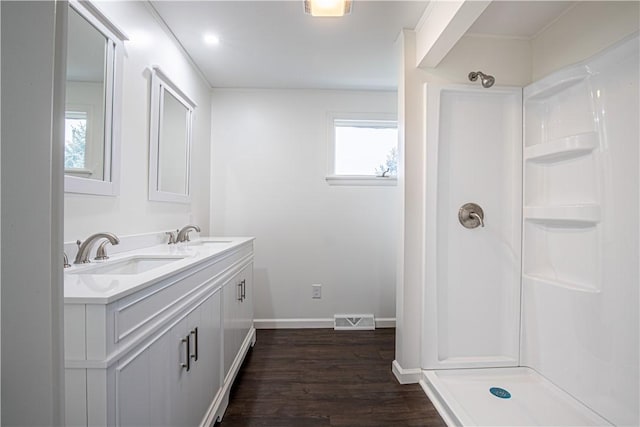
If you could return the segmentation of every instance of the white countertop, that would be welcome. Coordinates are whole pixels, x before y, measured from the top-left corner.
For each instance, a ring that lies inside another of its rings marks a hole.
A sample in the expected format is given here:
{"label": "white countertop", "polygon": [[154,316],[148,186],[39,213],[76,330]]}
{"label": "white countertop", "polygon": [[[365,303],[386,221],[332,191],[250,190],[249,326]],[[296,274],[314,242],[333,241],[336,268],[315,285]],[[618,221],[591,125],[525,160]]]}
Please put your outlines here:
{"label": "white countertop", "polygon": [[[64,270],[64,303],[69,304],[108,304],[149,286],[169,276],[229,251],[253,240],[253,237],[207,237],[188,242],[170,245],[164,244],[119,253],[112,256],[106,261],[92,261],[88,264],[78,266],[74,265]],[[176,260],[166,264],[138,274],[91,274],[96,267],[109,264],[135,257],[177,258]],[[218,242],[214,244],[202,243],[207,242]]]}

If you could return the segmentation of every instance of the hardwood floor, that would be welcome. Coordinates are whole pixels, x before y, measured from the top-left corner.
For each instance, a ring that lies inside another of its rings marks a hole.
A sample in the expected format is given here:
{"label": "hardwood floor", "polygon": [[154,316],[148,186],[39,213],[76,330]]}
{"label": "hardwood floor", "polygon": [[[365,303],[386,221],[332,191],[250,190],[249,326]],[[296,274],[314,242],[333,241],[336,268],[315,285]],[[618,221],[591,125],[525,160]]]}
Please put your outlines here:
{"label": "hardwood floor", "polygon": [[258,330],[256,346],[249,353],[232,389],[228,408],[220,427],[250,427],[254,426],[277,427],[355,426],[446,426],[418,384],[399,385],[390,370],[394,355],[395,329],[379,329],[375,331],[336,331],[329,329],[306,329],[301,330]]}

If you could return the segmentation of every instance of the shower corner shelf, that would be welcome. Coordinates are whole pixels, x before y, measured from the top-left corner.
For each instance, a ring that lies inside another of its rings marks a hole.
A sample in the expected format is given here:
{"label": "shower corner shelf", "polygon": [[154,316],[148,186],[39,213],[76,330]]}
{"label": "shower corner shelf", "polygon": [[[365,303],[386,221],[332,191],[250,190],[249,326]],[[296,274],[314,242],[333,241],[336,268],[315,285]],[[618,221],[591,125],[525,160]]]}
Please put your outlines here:
{"label": "shower corner shelf", "polygon": [[583,69],[579,68],[568,72],[566,77],[551,84],[548,84],[544,78],[542,82],[525,88],[524,93],[524,101],[529,102],[544,101],[584,81],[590,74]]}
{"label": "shower corner shelf", "polygon": [[551,226],[568,227],[566,226],[579,227],[589,227],[594,226],[601,221],[601,217],[600,206],[595,204],[584,204],[582,205],[550,206],[530,206],[524,207],[524,219],[529,221],[536,222]]}
{"label": "shower corner shelf", "polygon": [[543,274],[535,273],[523,273],[522,278],[524,279],[525,285],[534,285],[538,286],[542,285],[564,289],[565,290],[582,292],[590,294],[599,294],[601,291],[596,285],[582,282],[581,283],[555,278],[548,277]]}
{"label": "shower corner shelf", "polygon": [[596,132],[587,132],[584,133],[572,135],[545,143],[533,145],[525,148],[524,158],[528,161],[538,163],[552,163],[575,158],[590,154],[598,146],[599,142],[598,136]]}

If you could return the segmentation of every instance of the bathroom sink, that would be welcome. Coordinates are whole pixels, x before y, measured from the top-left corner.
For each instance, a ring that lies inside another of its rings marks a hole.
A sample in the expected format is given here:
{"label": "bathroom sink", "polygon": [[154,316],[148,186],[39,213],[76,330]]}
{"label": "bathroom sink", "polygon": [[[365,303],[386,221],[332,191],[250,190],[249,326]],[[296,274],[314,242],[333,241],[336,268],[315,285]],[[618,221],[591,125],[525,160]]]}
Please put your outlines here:
{"label": "bathroom sink", "polygon": [[141,255],[129,257],[124,259],[110,261],[95,265],[85,267],[81,267],[76,271],[69,271],[69,274],[116,275],[131,275],[143,273],[166,265],[185,258],[184,256],[154,256]]}
{"label": "bathroom sink", "polygon": [[188,243],[189,246],[209,246],[232,243],[232,241],[230,240],[196,240],[198,241],[193,241]]}

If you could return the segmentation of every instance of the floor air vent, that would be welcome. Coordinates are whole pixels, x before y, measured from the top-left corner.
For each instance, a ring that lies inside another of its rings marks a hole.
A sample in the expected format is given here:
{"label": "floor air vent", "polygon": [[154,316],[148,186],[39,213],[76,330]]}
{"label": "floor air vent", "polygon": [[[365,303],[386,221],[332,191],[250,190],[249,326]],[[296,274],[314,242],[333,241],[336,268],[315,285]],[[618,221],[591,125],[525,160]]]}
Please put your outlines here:
{"label": "floor air vent", "polygon": [[371,314],[356,314],[358,315],[350,314],[335,314],[334,317],[334,330],[375,330],[375,325],[374,316]]}

